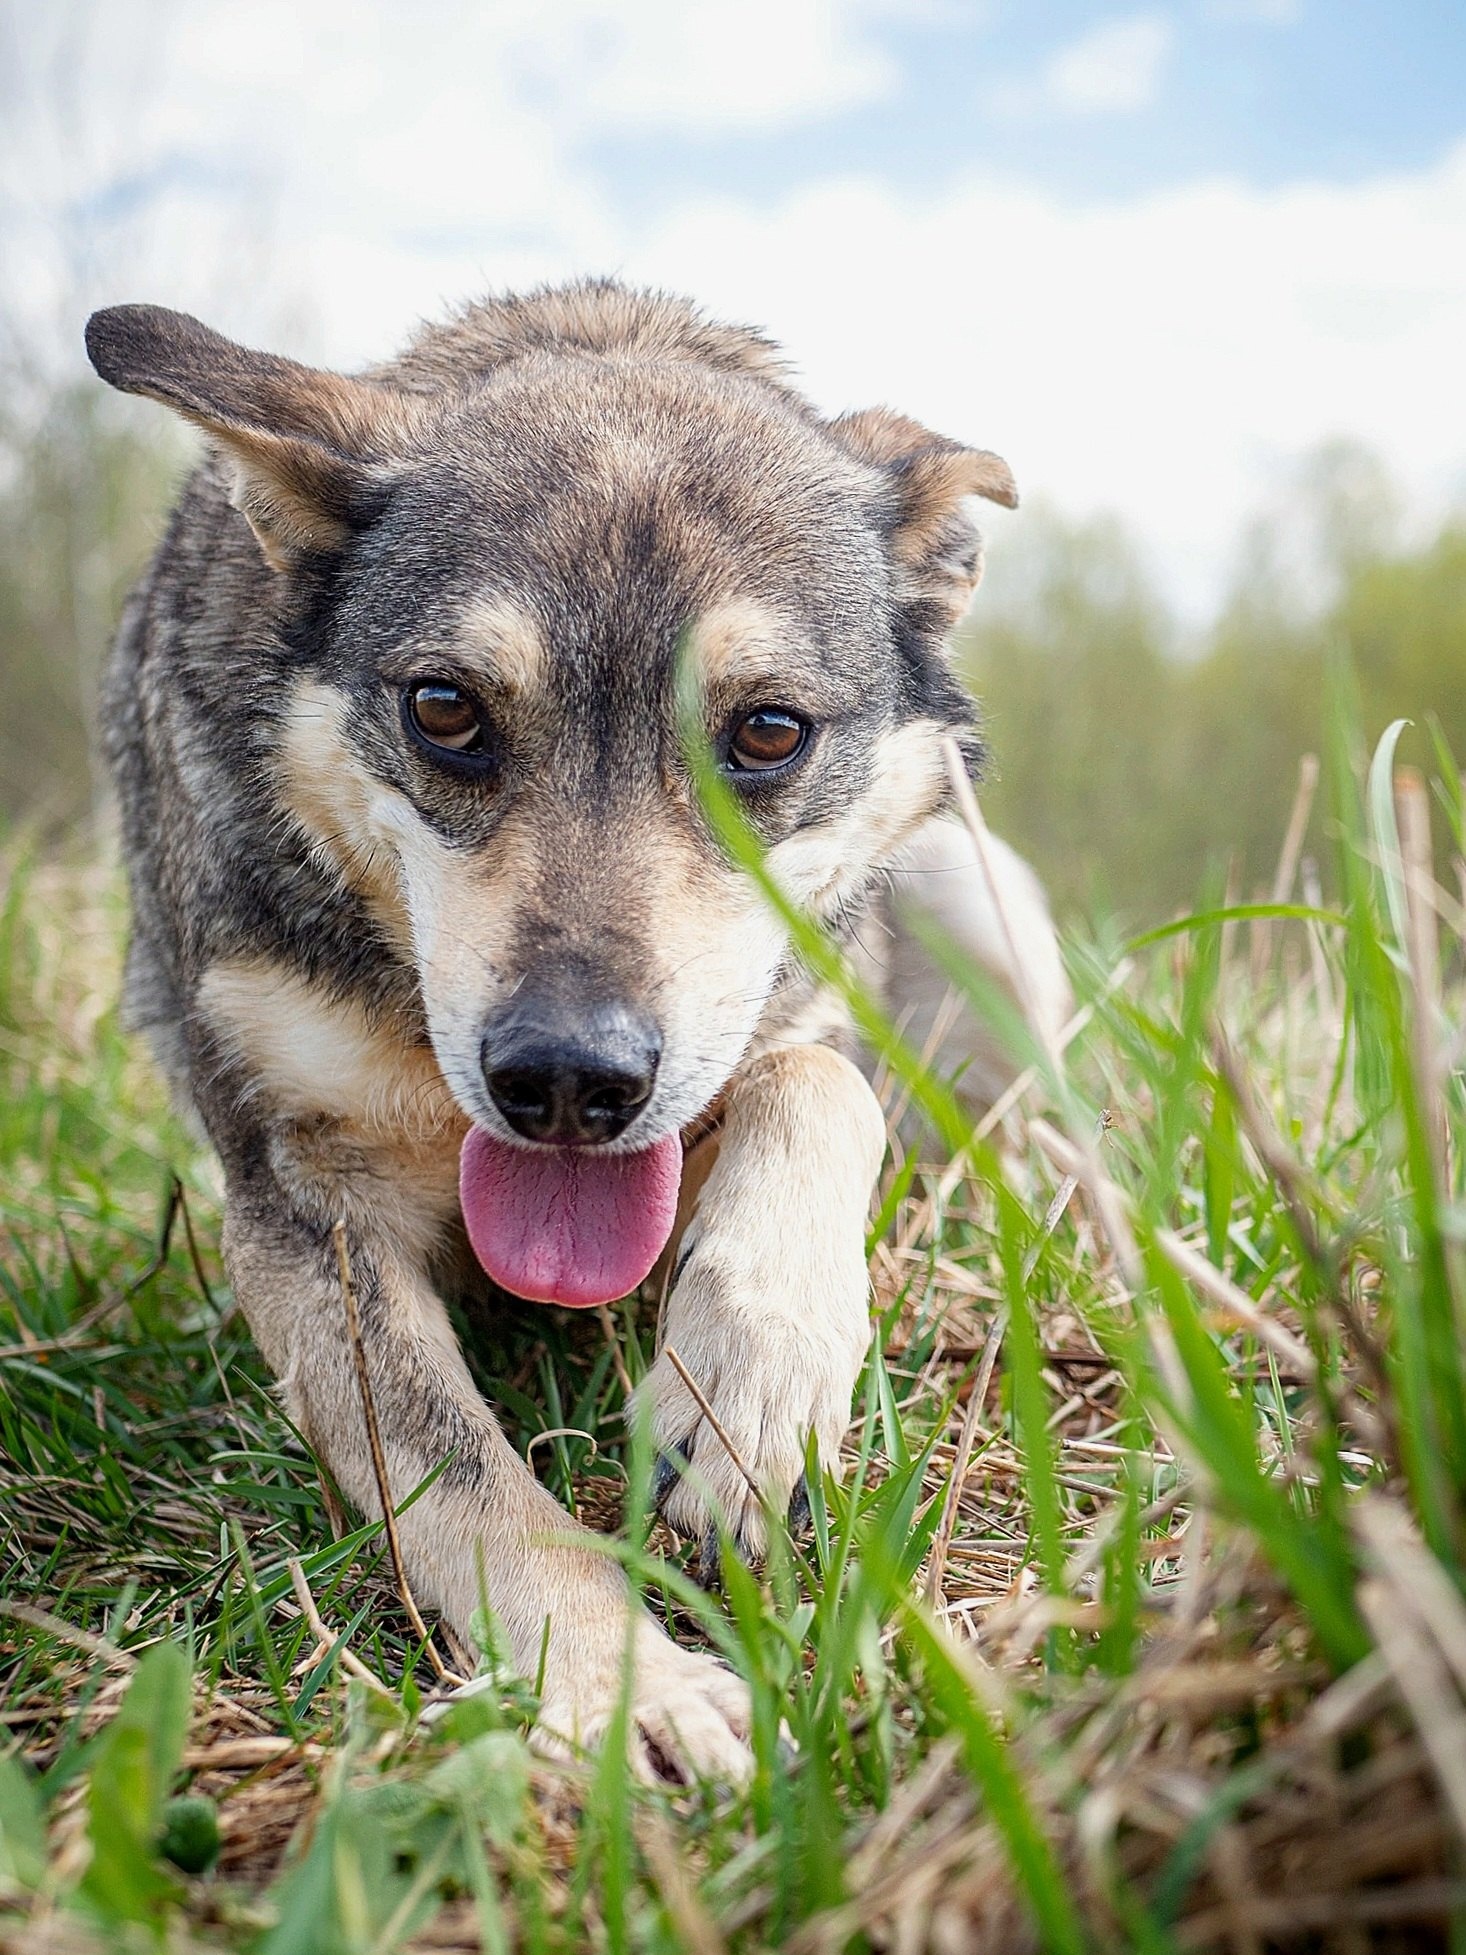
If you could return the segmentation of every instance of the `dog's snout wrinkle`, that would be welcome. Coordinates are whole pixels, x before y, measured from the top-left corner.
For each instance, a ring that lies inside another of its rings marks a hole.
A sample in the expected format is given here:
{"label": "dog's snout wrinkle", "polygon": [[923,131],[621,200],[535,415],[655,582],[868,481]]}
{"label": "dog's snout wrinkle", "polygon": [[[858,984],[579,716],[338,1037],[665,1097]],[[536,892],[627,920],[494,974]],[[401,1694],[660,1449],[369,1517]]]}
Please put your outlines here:
{"label": "dog's snout wrinkle", "polygon": [[498,1019],[486,1032],[482,1046],[483,1074],[490,1096],[507,1125],[524,1138],[545,1144],[588,1145],[613,1140],[625,1131],[650,1100],[661,1055],[661,1036],[654,1022],[626,1005],[601,1005],[576,1012],[517,1010]]}

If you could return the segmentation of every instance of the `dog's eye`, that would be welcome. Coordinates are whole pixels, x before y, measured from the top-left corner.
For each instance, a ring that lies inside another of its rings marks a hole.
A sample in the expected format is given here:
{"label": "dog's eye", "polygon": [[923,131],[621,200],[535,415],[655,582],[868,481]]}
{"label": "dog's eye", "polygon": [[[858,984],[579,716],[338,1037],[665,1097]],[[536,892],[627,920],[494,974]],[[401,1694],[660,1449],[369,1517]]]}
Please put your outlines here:
{"label": "dog's eye", "polygon": [[793,713],[777,708],[760,708],[741,719],[733,728],[728,749],[729,764],[737,771],[766,772],[788,764],[803,751],[810,733],[809,723]]}
{"label": "dog's eye", "polygon": [[405,710],[413,731],[429,746],[457,755],[475,756],[484,752],[484,727],[477,704],[465,691],[452,683],[434,681],[414,684],[405,693]]}

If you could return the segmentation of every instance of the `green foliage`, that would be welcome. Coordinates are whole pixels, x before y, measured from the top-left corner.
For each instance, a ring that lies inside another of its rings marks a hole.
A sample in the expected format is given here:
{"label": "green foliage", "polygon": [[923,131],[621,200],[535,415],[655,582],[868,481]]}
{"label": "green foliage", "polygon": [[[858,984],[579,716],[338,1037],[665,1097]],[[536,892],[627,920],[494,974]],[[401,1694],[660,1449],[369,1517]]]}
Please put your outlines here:
{"label": "green foliage", "polygon": [[166,1802],[158,1841],[159,1854],[187,1874],[207,1873],[219,1857],[220,1841],[217,1806],[213,1800],[203,1795],[179,1795]]}
{"label": "green foliage", "polygon": [[58,391],[42,391],[37,401],[0,362],[0,602],[0,660],[8,709],[0,722],[0,815],[57,824],[86,810],[105,788],[96,733],[96,701],[103,658],[125,596],[158,539],[182,462],[182,444],[149,410],[110,396],[90,378]]}
{"label": "green foliage", "polygon": [[29,1770],[21,1760],[11,1755],[0,1755],[0,1899],[35,1891],[43,1879],[47,1854],[44,1801]]}
{"label": "green foliage", "polygon": [[975,1784],[981,1787],[993,1819],[1003,1835],[1044,1946],[1056,1955],[1082,1955],[1087,1939],[1050,1846],[1037,1819],[978,1680],[918,1610],[907,1605],[909,1632],[925,1660],[929,1687],[948,1724],[958,1737]]}
{"label": "green foliage", "polygon": [[[1032,858],[1057,899],[1152,922],[1190,903],[1200,885],[1234,865],[1240,894],[1268,893],[1304,755],[1324,750],[1328,659],[1344,652],[1357,676],[1359,727],[1371,744],[1396,717],[1414,722],[1405,751],[1415,766],[1438,764],[1428,728],[1437,726],[1449,751],[1466,754],[1466,521],[1456,515],[1424,543],[1399,544],[1377,514],[1389,497],[1368,457],[1334,445],[1303,466],[1284,506],[1251,538],[1220,616],[1190,641],[1167,615],[1125,531],[1112,520],[1072,525],[1038,506],[1004,543],[964,634],[962,660],[985,709],[994,766],[985,801],[992,825]],[[1337,867],[1319,808],[1308,830],[1307,849],[1331,892]],[[1278,537],[1308,531],[1308,548],[1285,551]]]}
{"label": "green foliage", "polygon": [[1199,880],[1196,858],[1170,842],[1159,820],[1175,782],[1167,730],[1174,726],[1183,673],[1171,656],[1173,632],[1123,529],[1113,520],[1072,527],[1038,509],[1024,512],[1018,534],[1005,542],[1015,561],[998,561],[973,608],[959,648],[962,664],[980,699],[992,761],[983,801],[993,827],[1036,864],[1054,896],[1066,906],[1081,900],[1153,917],[1152,892],[1177,873],[1188,897]]}
{"label": "green foliage", "polygon": [[172,1642],[156,1645],[142,1659],[117,1712],[103,1732],[89,1761],[88,1832],[92,1856],[80,1889],[81,1899],[111,1924],[136,1924],[152,1929],[161,1944],[169,1905],[179,1898],[176,1884],[159,1865],[159,1848],[168,1793],[180,1762],[189,1727],[193,1666],[184,1649]]}

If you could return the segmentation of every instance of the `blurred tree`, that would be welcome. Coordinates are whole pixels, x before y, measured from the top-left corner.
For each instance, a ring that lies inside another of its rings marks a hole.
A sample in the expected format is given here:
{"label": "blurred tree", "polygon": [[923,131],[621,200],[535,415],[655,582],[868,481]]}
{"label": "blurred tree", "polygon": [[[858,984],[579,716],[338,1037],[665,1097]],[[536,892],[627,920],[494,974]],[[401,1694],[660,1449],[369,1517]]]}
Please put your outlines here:
{"label": "blurred tree", "polygon": [[1174,630],[1121,526],[1112,518],[1077,524],[1038,504],[1024,511],[1026,535],[989,608],[984,591],[958,652],[982,703],[993,763],[983,801],[996,828],[1039,865],[1057,901],[1109,903],[1155,881],[1158,849],[1166,848],[1157,817],[1167,800],[1171,770],[1164,729],[1172,717],[1180,672],[1170,655]]}
{"label": "blurred tree", "polygon": [[[0,0],[0,247],[7,273],[0,291],[0,673],[7,708],[0,720],[0,815],[54,826],[96,804],[101,787],[93,728],[98,670],[125,594],[161,529],[174,481],[193,446],[167,415],[102,388],[84,361],[81,330],[93,306],[135,297],[167,298],[190,170],[164,119],[152,114],[179,22],[169,0],[140,0],[124,9],[107,9],[93,0]],[[252,206],[246,172],[237,219],[206,240],[189,272],[190,291],[249,294],[251,265],[263,261],[268,216]]]}
{"label": "blurred tree", "polygon": [[[1438,718],[1457,757],[1466,757],[1466,519],[1452,518],[1424,545],[1401,546],[1397,495],[1377,460],[1351,443],[1336,442],[1303,459],[1275,507],[1257,519],[1243,539],[1232,589],[1214,625],[1189,647],[1181,645],[1123,529],[1112,521],[1074,525],[1041,508],[1028,513],[989,609],[985,591],[960,644],[964,667],[984,703],[995,762],[985,800],[995,825],[1031,856],[1060,905],[1081,901],[1149,921],[1193,900],[1204,882],[1235,872],[1239,894],[1249,898],[1270,888],[1304,753],[1320,749],[1327,652],[1338,646],[1354,663],[1370,743],[1397,716],[1417,722],[1401,753],[1429,760],[1427,719]],[[1315,807],[1307,846],[1322,856],[1322,804]]]}
{"label": "blurred tree", "polygon": [[[1420,721],[1432,713],[1439,718],[1457,761],[1466,761],[1466,518],[1450,520],[1429,545],[1414,553],[1363,560],[1354,567],[1329,623],[1354,659],[1371,734],[1401,714]],[[1425,752],[1418,733],[1411,740],[1412,749],[1424,760]]]}
{"label": "blurred tree", "polygon": [[185,445],[172,437],[167,422],[109,396],[98,384],[79,381],[58,388],[38,411],[0,417],[0,675],[7,710],[0,717],[0,813],[54,827],[94,806],[103,789],[93,726],[98,673],[126,591],[158,537]]}

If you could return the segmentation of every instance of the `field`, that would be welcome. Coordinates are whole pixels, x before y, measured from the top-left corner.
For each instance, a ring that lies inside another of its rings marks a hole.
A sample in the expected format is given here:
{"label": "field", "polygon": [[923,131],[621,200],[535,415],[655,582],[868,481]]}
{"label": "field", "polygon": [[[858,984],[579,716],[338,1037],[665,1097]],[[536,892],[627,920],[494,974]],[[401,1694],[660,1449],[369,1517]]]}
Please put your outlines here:
{"label": "field", "polygon": [[[0,1950],[250,1949],[273,1955],[384,1955],[399,1949],[570,1951],[1065,1951],[1466,1950],[1466,1267],[1463,1263],[1459,777],[1445,754],[1435,784],[1354,752],[1341,707],[1322,774],[1332,900],[1296,905],[1298,820],[1285,838],[1271,902],[1241,906],[1214,888],[1191,916],[1139,940],[1101,929],[1068,943],[1081,1012],[1064,1053],[1039,1053],[1004,1123],[934,1170],[894,1148],[871,1251],[880,1344],[853,1412],[844,1482],[816,1492],[812,1531],[755,1575],[725,1556],[720,1594],[693,1585],[684,1550],[641,1518],[650,1462],[625,1437],[619,1410],[652,1345],[655,1297],[568,1332],[550,1312],[464,1326],[485,1384],[550,1486],[609,1530],[653,1608],[724,1653],[755,1689],[757,1778],[736,1801],[711,1788],[633,1790],[616,1756],[551,1767],[527,1747],[532,1689],[486,1664],[483,1690],[453,1702],[396,1589],[381,1532],[341,1513],[273,1396],[220,1270],[214,1172],[115,1016],[124,906],[111,867],[10,848],[0,929],[0,1544]],[[962,1143],[943,1088],[894,1054],[889,1091]]]}

